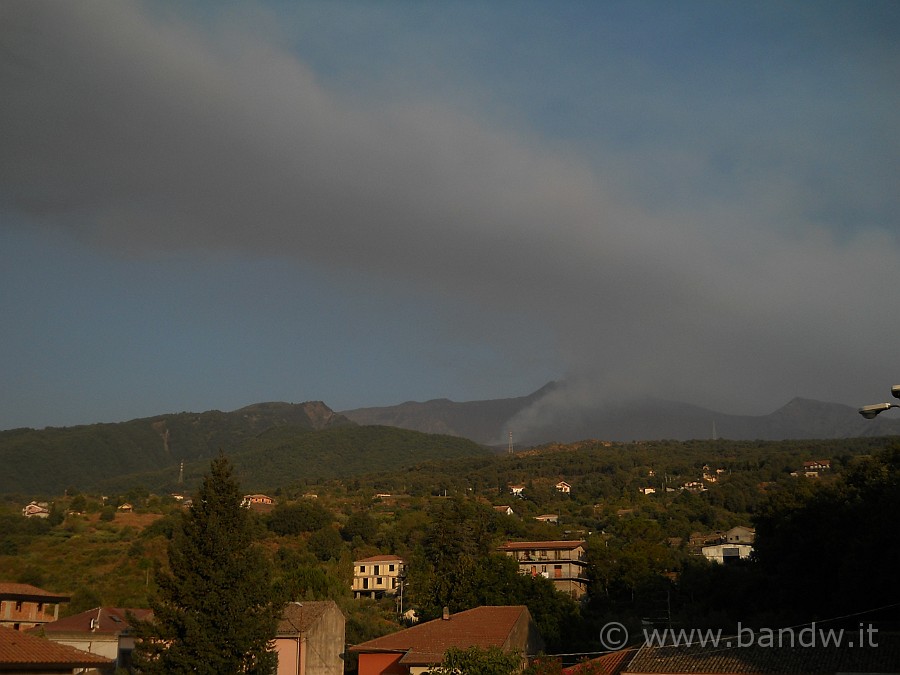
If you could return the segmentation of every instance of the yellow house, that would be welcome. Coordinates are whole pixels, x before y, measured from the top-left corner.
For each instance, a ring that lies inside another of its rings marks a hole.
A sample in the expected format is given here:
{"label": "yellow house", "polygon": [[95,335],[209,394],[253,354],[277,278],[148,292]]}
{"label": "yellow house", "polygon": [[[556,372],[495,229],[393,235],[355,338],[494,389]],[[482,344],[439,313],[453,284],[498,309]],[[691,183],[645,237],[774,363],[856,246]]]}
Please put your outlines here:
{"label": "yellow house", "polygon": [[354,574],[352,588],[355,597],[367,595],[373,598],[397,594],[400,590],[402,580],[405,575],[405,561],[399,557],[394,555],[379,555],[365,558],[354,562]]}

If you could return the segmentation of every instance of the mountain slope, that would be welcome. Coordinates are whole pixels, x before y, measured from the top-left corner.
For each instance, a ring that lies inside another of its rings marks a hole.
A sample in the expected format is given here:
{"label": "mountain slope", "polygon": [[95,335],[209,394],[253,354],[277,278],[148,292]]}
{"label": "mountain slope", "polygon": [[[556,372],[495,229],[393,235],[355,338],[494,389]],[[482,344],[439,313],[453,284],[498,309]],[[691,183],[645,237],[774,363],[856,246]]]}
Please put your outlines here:
{"label": "mountain slope", "polygon": [[458,403],[442,399],[419,403],[408,402],[397,406],[342,411],[346,417],[359,423],[376,423],[423,431],[439,429],[443,433],[467,437],[480,443],[502,445],[507,432],[512,430],[517,445],[532,445],[549,442],[569,442],[589,438],[618,441],[670,439],[685,440],[717,437],[738,440],[776,440],[899,435],[900,420],[886,416],[866,421],[850,406],[798,398],[770,414],[758,416],[729,415],[689,404],[650,398],[615,404],[588,404],[571,405],[568,401],[564,384],[550,384],[528,396],[509,399]]}
{"label": "mountain slope", "polygon": [[[311,481],[351,477],[387,471],[392,472],[427,461],[492,456],[491,450],[467,439],[453,436],[429,434],[387,426],[343,426],[313,431],[291,427],[275,427],[241,445],[230,457],[245,491],[266,490]],[[168,491],[177,489],[178,467],[170,466],[161,470],[116,477],[104,481],[100,486],[111,491],[125,492],[132,487],[141,486],[152,491]],[[184,489],[191,490],[209,469],[209,460],[203,459],[186,463],[184,469]]]}
{"label": "mountain slope", "polygon": [[230,453],[243,444],[270,429],[283,426],[309,431],[355,425],[320,402],[301,403],[261,403],[230,412],[178,413],[109,424],[99,424],[38,430],[20,429],[0,432],[0,492],[59,493],[71,485],[82,489],[92,486],[108,478],[176,466],[179,462],[212,457],[220,451]]}
{"label": "mountain slope", "polygon": [[404,428],[427,433],[438,433],[465,437],[486,444],[502,444],[506,433],[505,422],[542,399],[557,388],[556,383],[550,383],[528,396],[504,399],[464,402],[454,402],[448,399],[435,399],[424,402],[406,402],[395,406],[362,408],[344,411],[340,413],[357,424],[366,425],[376,424]]}

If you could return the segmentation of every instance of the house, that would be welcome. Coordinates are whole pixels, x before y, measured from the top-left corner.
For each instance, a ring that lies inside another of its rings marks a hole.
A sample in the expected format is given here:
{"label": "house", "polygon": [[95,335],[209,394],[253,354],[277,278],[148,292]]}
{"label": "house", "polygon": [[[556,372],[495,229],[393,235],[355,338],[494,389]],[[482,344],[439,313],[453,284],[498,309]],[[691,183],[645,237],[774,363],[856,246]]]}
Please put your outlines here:
{"label": "house", "polygon": [[513,516],[514,512],[512,508],[508,505],[500,505],[498,506],[494,506],[493,509],[498,512],[508,516]]}
{"label": "house", "polygon": [[645,487],[643,488],[639,488],[639,492],[640,492],[645,495],[655,494],[657,490],[653,487]]}
{"label": "house", "polygon": [[829,458],[824,460],[820,460],[806,461],[803,464],[804,471],[817,471],[830,470],[831,466],[831,462]]}
{"label": "house", "polygon": [[20,631],[0,626],[0,673],[33,674],[57,674],[83,672],[82,669],[97,669],[101,672],[114,668],[114,662],[107,658]]}
{"label": "house", "polygon": [[150,609],[129,609],[106,607],[99,607],[30,629],[28,633],[44,637],[51,641],[101,656],[111,661],[111,671],[117,668],[131,668],[131,657],[135,644],[128,618],[130,614],[139,619],[146,619],[152,614]]}
{"label": "house", "polygon": [[354,573],[352,588],[355,597],[366,595],[374,598],[397,594],[401,589],[402,581],[405,576],[405,563],[403,559],[394,555],[377,555],[354,561]]}
{"label": "house", "polygon": [[33,501],[23,508],[22,512],[23,516],[27,517],[48,518],[50,513],[47,503],[40,503]]}
{"label": "house", "polygon": [[564,481],[559,481],[555,487],[558,492],[566,494],[571,494],[571,485]]}
{"label": "house", "polygon": [[508,487],[512,495],[518,497],[522,497],[525,486],[523,485],[509,485]]}
{"label": "house", "polygon": [[359,655],[359,675],[419,675],[442,662],[444,653],[451,647],[462,649],[473,647],[484,649],[494,647],[509,652],[517,652],[523,655],[523,668],[526,664],[527,656],[539,653],[544,647],[543,640],[526,606],[482,606],[451,615],[446,609],[442,618],[431,621],[354,646],[349,650]]}
{"label": "house", "polygon": [[539,575],[551,580],[557,590],[568,594],[575,599],[580,599],[587,591],[588,580],[587,575],[587,563],[585,558],[584,541],[528,541],[524,542],[508,542],[498,549],[517,560],[520,574],[535,577]]}
{"label": "house", "polygon": [[24,630],[53,621],[58,619],[59,603],[69,603],[70,597],[46,591],[29,584],[0,582],[0,626],[5,626],[17,630]]}
{"label": "house", "polygon": [[753,544],[755,539],[755,530],[751,528],[743,526],[735,526],[724,533],[724,542],[730,544],[738,543]]}
{"label": "house", "polygon": [[127,502],[122,504],[117,507],[117,510],[124,512],[132,512],[133,510],[133,505]]}
{"label": "house", "polygon": [[285,607],[278,625],[275,641],[275,648],[278,658],[277,675],[341,675],[344,671],[343,655],[345,647],[345,618],[335,601],[317,601],[290,602]]}
{"label": "house", "polygon": [[535,516],[534,519],[540,522],[549,524],[558,525],[559,518],[558,514],[542,514],[544,515]]}
{"label": "house", "polygon": [[713,562],[724,564],[729,564],[741,559],[745,559],[749,557],[753,547],[751,544],[718,544],[702,547],[702,553],[704,557]]}
{"label": "house", "polygon": [[271,506],[274,504],[274,500],[269,496],[262,494],[253,494],[249,495],[245,495],[242,500],[241,505],[242,507],[249,508],[256,506]]}
{"label": "house", "polygon": [[683,484],[682,488],[688,492],[697,493],[702,492],[707,490],[703,483],[699,481],[690,481]]}

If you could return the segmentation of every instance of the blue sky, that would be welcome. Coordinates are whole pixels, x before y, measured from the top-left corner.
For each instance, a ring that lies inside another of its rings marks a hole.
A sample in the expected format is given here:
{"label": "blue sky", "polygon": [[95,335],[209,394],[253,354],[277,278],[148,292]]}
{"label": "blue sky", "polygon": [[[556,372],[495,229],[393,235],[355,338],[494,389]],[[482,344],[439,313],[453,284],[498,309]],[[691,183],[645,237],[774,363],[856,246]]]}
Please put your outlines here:
{"label": "blue sky", "polygon": [[631,2],[623,2],[7,3],[0,5],[0,336],[0,428],[116,421],[181,410],[234,409],[253,402],[322,400],[336,410],[442,397],[465,400],[526,395],[554,378],[571,383],[556,404],[569,407],[647,395],[686,401],[729,412],[762,415],[799,396],[856,405],[881,400],[900,370],[898,287],[900,264],[900,5],[892,2]]}

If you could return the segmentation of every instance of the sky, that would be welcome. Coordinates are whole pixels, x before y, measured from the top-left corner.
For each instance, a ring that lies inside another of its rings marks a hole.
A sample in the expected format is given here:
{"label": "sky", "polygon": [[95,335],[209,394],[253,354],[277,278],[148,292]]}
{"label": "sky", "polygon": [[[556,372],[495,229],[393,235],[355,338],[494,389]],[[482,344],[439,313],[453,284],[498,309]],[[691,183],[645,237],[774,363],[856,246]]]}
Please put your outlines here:
{"label": "sky", "polygon": [[321,400],[335,410],[444,398],[461,401],[525,396],[552,380],[568,383],[555,404],[569,408],[653,396],[740,414],[768,414],[797,396],[852,405],[881,402],[900,376],[900,2],[806,1],[398,2],[56,2],[5,0],[0,15],[0,429],[113,422],[179,411],[232,410],[257,402]]}

